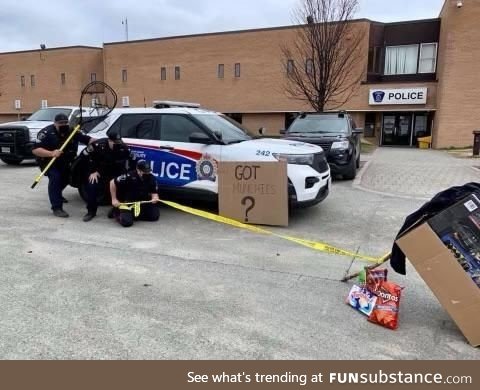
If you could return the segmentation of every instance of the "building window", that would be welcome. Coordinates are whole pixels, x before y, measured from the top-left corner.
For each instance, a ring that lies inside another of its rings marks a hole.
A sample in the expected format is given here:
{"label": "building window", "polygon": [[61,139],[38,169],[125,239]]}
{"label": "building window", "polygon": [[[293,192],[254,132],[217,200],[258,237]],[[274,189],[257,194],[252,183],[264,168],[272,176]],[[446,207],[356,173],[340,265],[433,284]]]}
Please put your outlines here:
{"label": "building window", "polygon": [[240,63],[236,63],[235,66],[235,77],[238,78],[241,76],[241,65]]}
{"label": "building window", "polygon": [[312,59],[307,59],[306,62],[305,66],[305,70],[308,75],[312,75],[313,74],[314,64]]}
{"label": "building window", "polygon": [[22,76],[20,77],[21,87],[25,87],[25,76]]}
{"label": "building window", "polygon": [[90,77],[91,81],[92,82],[96,81],[96,73],[91,73]]}
{"label": "building window", "polygon": [[420,57],[419,64],[418,73],[436,73],[437,47],[437,43],[422,43],[420,47]]}
{"label": "building window", "polygon": [[243,120],[243,114],[239,113],[226,113],[228,114],[224,114],[228,117],[240,124],[242,124]]}
{"label": "building window", "polygon": [[34,87],[35,85],[35,75],[31,75],[30,78],[31,83],[31,87]]}
{"label": "building window", "polygon": [[124,68],[122,71],[122,82],[127,82],[128,77],[127,72],[126,68],[125,70]]}
{"label": "building window", "polygon": [[180,76],[181,72],[180,73],[180,68],[179,66],[175,66],[175,80],[180,80]]}
{"label": "building window", "polygon": [[61,85],[65,85],[66,83],[66,75],[65,73],[61,73]]}
{"label": "building window", "polygon": [[161,70],[161,80],[164,81],[167,79],[167,72],[166,67],[162,67]]}
{"label": "building window", "polygon": [[218,67],[218,78],[223,79],[224,77],[224,64],[219,64]]}
{"label": "building window", "polygon": [[417,73],[418,49],[419,45],[406,45],[404,46],[392,46],[386,48],[385,63],[385,69],[384,71],[385,75],[413,74]]}
{"label": "building window", "polygon": [[293,74],[294,70],[294,60],[289,59],[288,61],[287,59],[287,75],[289,75],[289,76]]}
{"label": "building window", "polygon": [[381,54],[382,48],[380,47],[372,47],[369,49],[368,64],[368,71],[369,73],[373,73],[380,74],[381,72]]}

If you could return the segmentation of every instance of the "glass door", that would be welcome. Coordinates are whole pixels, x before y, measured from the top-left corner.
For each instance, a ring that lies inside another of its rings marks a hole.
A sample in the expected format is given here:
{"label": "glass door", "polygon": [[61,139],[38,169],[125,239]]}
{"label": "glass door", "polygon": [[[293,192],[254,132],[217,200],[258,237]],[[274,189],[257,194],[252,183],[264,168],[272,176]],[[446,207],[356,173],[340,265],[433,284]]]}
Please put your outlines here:
{"label": "glass door", "polygon": [[382,145],[403,146],[411,146],[412,124],[412,113],[394,113],[392,114],[384,114],[383,118],[382,141]]}

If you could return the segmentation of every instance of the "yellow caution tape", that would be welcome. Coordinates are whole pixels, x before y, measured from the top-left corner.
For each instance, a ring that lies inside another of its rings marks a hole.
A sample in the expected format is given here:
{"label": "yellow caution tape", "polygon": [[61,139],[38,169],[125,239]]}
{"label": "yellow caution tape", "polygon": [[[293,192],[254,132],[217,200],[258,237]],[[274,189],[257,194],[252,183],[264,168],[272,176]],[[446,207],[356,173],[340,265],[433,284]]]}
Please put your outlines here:
{"label": "yellow caution tape", "polygon": [[362,255],[349,251],[340,249],[325,243],[307,240],[286,235],[276,233],[256,226],[245,224],[241,222],[205,211],[196,209],[173,202],[161,200],[161,202],[175,209],[213,221],[229,225],[238,228],[261,234],[269,235],[284,239],[309,248],[326,253],[343,256],[352,257],[374,263],[383,263],[385,256],[378,258]]}

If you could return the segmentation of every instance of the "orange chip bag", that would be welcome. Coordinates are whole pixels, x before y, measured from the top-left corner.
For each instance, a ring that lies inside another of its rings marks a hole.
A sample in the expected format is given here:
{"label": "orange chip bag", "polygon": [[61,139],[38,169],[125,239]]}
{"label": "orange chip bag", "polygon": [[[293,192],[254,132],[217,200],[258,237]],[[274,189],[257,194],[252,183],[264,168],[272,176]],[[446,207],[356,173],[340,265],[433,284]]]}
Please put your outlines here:
{"label": "orange chip bag", "polygon": [[379,285],[376,294],[378,298],[375,307],[369,317],[369,321],[393,330],[397,329],[398,325],[398,316],[402,287],[394,283],[386,281],[382,281]]}

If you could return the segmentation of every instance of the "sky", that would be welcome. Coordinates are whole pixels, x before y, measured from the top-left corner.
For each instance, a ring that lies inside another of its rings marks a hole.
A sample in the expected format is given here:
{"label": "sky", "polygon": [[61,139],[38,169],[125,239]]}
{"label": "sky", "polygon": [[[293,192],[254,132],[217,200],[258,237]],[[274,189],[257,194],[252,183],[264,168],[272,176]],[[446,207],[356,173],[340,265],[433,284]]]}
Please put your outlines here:
{"label": "sky", "polygon": [[[154,38],[168,36],[289,25],[293,23],[292,12],[300,0],[99,0],[45,0],[0,0],[0,52],[36,49],[43,43],[49,48],[62,46],[81,45],[100,46],[105,42],[122,41],[126,39],[125,27],[121,24],[123,19],[128,18],[129,40]],[[360,5],[356,17],[385,22],[438,17],[444,0],[359,0]]]}

